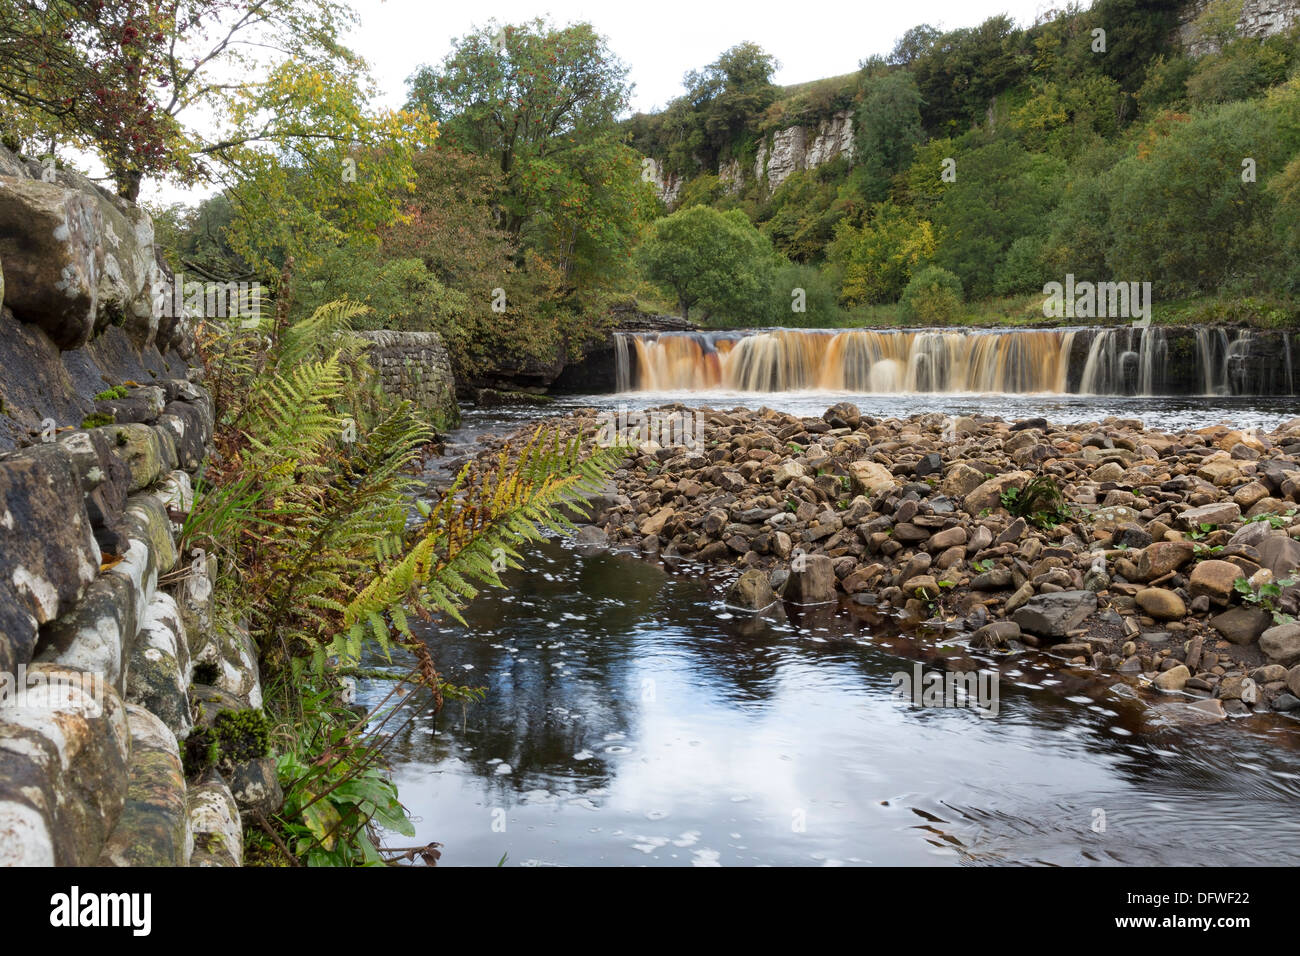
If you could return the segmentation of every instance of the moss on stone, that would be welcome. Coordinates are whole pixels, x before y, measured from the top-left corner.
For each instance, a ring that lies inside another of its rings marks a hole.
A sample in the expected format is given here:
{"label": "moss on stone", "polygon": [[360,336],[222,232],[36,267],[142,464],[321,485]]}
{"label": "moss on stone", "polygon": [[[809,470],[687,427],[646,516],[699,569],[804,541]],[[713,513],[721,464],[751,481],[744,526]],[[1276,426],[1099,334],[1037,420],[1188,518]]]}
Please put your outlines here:
{"label": "moss on stone", "polygon": [[220,757],[220,746],[217,736],[212,729],[204,727],[195,727],[184,741],[184,747],[182,755],[185,774],[187,778],[195,777],[215,765]]}
{"label": "moss on stone", "polygon": [[270,723],[261,710],[246,709],[242,710],[223,710],[214,719],[212,728],[218,740],[221,762],[239,763],[267,756],[270,751]]}
{"label": "moss on stone", "polygon": [[270,722],[262,710],[250,709],[225,709],[217,713],[209,726],[196,726],[185,740],[183,758],[186,777],[192,778],[215,766],[230,767],[270,755]]}
{"label": "moss on stone", "polygon": [[99,412],[90,414],[83,419],[80,425],[81,429],[89,429],[114,424],[116,420],[114,414],[110,412]]}

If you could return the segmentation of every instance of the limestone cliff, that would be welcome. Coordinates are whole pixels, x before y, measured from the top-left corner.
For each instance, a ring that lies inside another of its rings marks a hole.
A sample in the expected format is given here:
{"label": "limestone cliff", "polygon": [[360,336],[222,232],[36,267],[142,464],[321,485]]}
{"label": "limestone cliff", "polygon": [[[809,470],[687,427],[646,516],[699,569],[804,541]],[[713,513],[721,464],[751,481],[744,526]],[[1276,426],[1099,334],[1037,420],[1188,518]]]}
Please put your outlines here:
{"label": "limestone cliff", "polygon": [[[769,195],[796,171],[815,168],[841,156],[854,161],[854,109],[840,109],[815,121],[768,131],[759,141],[752,167],[744,166],[735,158],[724,161],[716,170],[696,170],[716,173],[724,189],[734,194],[742,193],[750,183],[759,183],[763,195]],[[1237,24],[1238,34],[1248,37],[1265,37],[1285,32],[1300,22],[1300,0],[1244,0]],[[1179,18],[1176,40],[1194,56],[1214,50],[1214,44],[1201,39],[1193,21],[1215,0],[1188,0]],[[697,173],[668,172],[657,157],[648,157],[645,174],[654,182],[660,197],[671,209],[678,201],[685,183]]]}
{"label": "limestone cliff", "polygon": [[[1245,37],[1261,38],[1285,32],[1300,21],[1300,0],[1243,0],[1241,13],[1236,23],[1238,34]],[[1200,55],[1214,51],[1215,43],[1201,39],[1193,21],[1215,0],[1191,0],[1181,13],[1178,34],[1179,42],[1193,55]]]}
{"label": "limestone cliff", "polygon": [[[753,168],[747,168],[734,158],[719,165],[717,174],[724,188],[733,193],[741,193],[748,182],[759,181],[769,195],[795,171],[814,168],[843,155],[852,160],[854,148],[853,110],[840,110],[812,125],[796,125],[769,132],[759,141]],[[665,169],[659,160],[649,157],[645,168],[647,176],[654,182],[660,198],[670,207],[674,206],[688,177]]]}

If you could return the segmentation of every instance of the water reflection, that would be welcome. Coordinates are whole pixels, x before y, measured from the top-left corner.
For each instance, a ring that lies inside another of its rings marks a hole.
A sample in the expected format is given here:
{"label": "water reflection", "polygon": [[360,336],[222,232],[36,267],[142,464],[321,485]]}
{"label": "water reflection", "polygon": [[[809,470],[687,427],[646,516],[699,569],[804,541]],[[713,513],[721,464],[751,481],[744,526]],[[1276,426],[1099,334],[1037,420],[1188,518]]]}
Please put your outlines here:
{"label": "water reflection", "polygon": [[[1214,863],[1295,862],[1300,855],[1294,722],[1254,717],[1251,724],[1183,728],[1089,670],[1060,670],[1036,656],[980,656],[951,641],[909,638],[863,609],[803,609],[750,620],[718,604],[719,571],[688,566],[670,572],[627,555],[582,556],[555,541],[532,552],[527,570],[510,574],[508,590],[485,592],[468,615],[469,628],[445,627],[426,634],[435,657],[450,680],[488,688],[486,701],[418,720],[393,743],[401,796],[419,818],[417,840],[442,842],[444,864],[556,864],[747,865],[758,864]],[[916,661],[932,669],[996,668],[1000,675],[1000,714],[987,720],[966,709],[913,708],[893,697],[891,676]],[[382,681],[362,687],[373,700],[386,689]]]}

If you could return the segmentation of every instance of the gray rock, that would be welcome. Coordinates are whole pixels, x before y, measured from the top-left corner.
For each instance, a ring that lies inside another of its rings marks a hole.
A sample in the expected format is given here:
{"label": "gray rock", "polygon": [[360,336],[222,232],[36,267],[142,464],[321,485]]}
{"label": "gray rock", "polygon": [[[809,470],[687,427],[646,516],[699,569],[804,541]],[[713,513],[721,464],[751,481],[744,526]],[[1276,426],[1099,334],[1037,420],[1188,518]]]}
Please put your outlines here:
{"label": "gray rock", "polygon": [[1250,607],[1234,607],[1211,618],[1210,622],[1229,642],[1240,645],[1253,644],[1270,625],[1272,620],[1270,613],[1262,609]]}
{"label": "gray rock", "polygon": [[188,866],[193,846],[186,800],[186,786],[176,739],[164,723],[138,704],[127,704],[127,711],[131,733],[131,757],[128,772],[129,784],[124,808],[100,854],[99,866]]}
{"label": "gray rock", "polygon": [[284,794],[277,776],[275,759],[269,756],[245,761],[225,770],[229,780],[231,791],[240,810],[257,813],[274,814],[284,805]]}
{"label": "gray rock", "polygon": [[1274,626],[1264,631],[1259,638],[1260,649],[1272,663],[1276,663],[1289,667],[1300,662],[1300,623],[1293,622]]}
{"label": "gray rock", "polygon": [[750,569],[743,572],[729,587],[725,599],[726,605],[744,610],[757,611],[764,609],[777,602],[778,597],[772,587],[766,574],[756,569]]}
{"label": "gray rock", "polygon": [[5,303],[19,320],[39,326],[62,350],[74,349],[86,344],[94,331],[98,308],[100,281],[104,271],[103,217],[98,204],[89,196],[57,184],[36,180],[8,179],[0,184],[0,256],[7,277]]}
{"label": "gray rock", "polygon": [[1281,532],[1267,537],[1256,546],[1260,556],[1260,565],[1272,571],[1275,581],[1296,576],[1295,572],[1300,566],[1300,542]]}
{"label": "gray rock", "polygon": [[1188,509],[1180,514],[1178,520],[1181,526],[1187,530],[1196,530],[1203,524],[1221,526],[1239,520],[1241,516],[1240,507],[1233,502],[1218,502]]}
{"label": "gray rock", "polygon": [[69,611],[98,575],[101,555],[84,505],[72,454],[61,444],[47,442],[0,458],[0,671],[13,673],[17,665],[31,660],[36,645],[37,629]]}
{"label": "gray rock", "polygon": [[0,710],[0,866],[88,866],[94,863],[114,821],[120,816],[127,793],[127,763],[131,745],[126,710],[116,692],[87,673],[48,664],[29,665],[27,688],[18,689]]}
{"label": "gray rock", "polygon": [[830,603],[837,600],[836,587],[836,579],[832,560],[824,555],[804,555],[792,564],[790,574],[784,594],[785,598],[797,604],[817,604]]}
{"label": "gray rock", "polygon": [[194,847],[190,862],[190,866],[240,867],[243,862],[243,838],[241,818],[237,804],[227,784],[214,768],[188,787],[186,801]]}
{"label": "gray rock", "polygon": [[833,428],[847,428],[854,429],[858,427],[861,422],[861,413],[857,406],[848,402],[842,402],[831,406],[823,414],[822,418]]}
{"label": "gray rock", "polygon": [[1182,691],[1191,675],[1187,667],[1181,663],[1158,674],[1153,683],[1158,689],[1166,691]]}
{"label": "gray rock", "polygon": [[1280,712],[1288,712],[1300,708],[1300,698],[1289,692],[1285,692],[1277,696],[1271,705],[1273,710]]}
{"label": "gray rock", "polygon": [[1019,639],[1021,635],[1020,626],[1013,621],[994,621],[981,627],[972,634],[970,641],[971,647],[998,649],[1007,647],[1010,641]]}
{"label": "gray rock", "polygon": [[1086,590],[1073,590],[1033,596],[1014,611],[1013,619],[1023,631],[1049,638],[1064,638],[1069,631],[1076,629],[1097,609],[1097,594]]}
{"label": "gray rock", "polygon": [[915,467],[914,472],[914,477],[920,479],[930,475],[942,473],[943,463],[942,456],[936,452],[932,452],[922,457]]}

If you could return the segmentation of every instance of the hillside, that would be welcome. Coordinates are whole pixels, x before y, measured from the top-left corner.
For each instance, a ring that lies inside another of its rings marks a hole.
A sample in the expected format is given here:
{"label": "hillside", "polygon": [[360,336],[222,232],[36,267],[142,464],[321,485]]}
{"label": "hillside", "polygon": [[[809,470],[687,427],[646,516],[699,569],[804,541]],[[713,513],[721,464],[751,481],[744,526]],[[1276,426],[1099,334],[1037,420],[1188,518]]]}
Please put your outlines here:
{"label": "hillside", "polygon": [[[806,325],[1042,321],[1042,287],[1067,277],[1152,282],[1159,319],[1212,319],[1221,299],[1259,298],[1228,317],[1263,324],[1294,323],[1296,215],[1300,207],[1300,79],[1300,5],[1292,0],[1102,0],[1086,10],[1051,14],[1024,28],[997,16],[977,26],[943,32],[923,24],[908,30],[888,57],[867,59],[859,72],[786,87],[771,84],[772,55],[743,43],[686,80],[687,92],[661,113],[635,116],[623,125],[627,142],[647,156],[646,171],[668,212],[702,204],[722,212],[739,209],[773,248],[783,280],[764,303],[702,302],[691,315],[712,323]],[[787,310],[793,287],[804,288],[804,311]],[[914,277],[924,274],[924,287],[904,296]]]}

